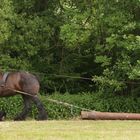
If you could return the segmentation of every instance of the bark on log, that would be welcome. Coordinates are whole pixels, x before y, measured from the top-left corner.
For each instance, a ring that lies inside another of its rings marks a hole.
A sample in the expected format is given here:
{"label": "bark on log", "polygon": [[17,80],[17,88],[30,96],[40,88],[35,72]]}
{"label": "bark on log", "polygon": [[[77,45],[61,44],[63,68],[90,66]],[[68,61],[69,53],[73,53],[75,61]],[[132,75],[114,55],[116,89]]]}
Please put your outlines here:
{"label": "bark on log", "polygon": [[85,120],[140,120],[140,114],[136,113],[116,113],[102,112],[98,112],[94,111],[92,112],[82,111],[81,114],[81,118]]}

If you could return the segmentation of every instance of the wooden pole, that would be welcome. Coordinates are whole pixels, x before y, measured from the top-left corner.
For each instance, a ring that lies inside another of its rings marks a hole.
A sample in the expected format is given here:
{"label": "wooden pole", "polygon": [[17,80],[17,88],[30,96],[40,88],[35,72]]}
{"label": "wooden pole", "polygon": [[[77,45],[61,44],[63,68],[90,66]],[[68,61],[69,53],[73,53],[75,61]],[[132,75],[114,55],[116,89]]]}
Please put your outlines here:
{"label": "wooden pole", "polygon": [[82,111],[81,114],[81,118],[85,120],[140,120],[140,114],[136,113],[116,113],[102,112],[91,111],[91,112],[86,111]]}

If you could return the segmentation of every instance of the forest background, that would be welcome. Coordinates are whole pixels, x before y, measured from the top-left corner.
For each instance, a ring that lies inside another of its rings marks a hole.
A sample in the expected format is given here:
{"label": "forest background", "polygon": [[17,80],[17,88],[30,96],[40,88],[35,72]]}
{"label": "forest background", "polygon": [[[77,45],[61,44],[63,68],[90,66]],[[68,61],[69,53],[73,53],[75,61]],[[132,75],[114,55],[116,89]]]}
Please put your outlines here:
{"label": "forest background", "polygon": [[62,93],[67,92],[71,93],[94,92],[99,91],[103,93],[116,93],[120,95],[128,94],[139,95],[140,91],[140,21],[140,0],[110,0],[112,1],[104,0],[21,0],[23,1],[15,0],[1,0],[0,5],[0,63],[1,71],[22,70],[34,73],[40,78],[42,91],[50,93],[57,91]]}

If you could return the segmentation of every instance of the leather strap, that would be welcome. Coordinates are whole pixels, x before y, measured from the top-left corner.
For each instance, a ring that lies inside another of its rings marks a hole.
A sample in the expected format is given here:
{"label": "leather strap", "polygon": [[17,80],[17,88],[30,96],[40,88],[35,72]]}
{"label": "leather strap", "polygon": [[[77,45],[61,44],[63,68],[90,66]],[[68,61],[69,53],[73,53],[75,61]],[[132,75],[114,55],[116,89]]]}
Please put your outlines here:
{"label": "leather strap", "polygon": [[4,83],[5,83],[9,74],[9,72],[8,72],[4,73],[4,74],[2,79]]}

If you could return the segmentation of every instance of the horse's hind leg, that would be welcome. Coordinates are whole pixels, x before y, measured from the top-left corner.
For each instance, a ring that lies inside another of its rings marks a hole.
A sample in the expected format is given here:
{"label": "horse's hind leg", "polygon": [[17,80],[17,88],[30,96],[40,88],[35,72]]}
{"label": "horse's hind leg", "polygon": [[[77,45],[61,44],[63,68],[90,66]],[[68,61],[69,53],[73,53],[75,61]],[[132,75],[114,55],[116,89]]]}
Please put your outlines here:
{"label": "horse's hind leg", "polygon": [[25,120],[28,114],[31,109],[31,98],[29,96],[23,95],[22,98],[23,96],[24,106],[22,112],[20,114],[16,116],[14,120]]}
{"label": "horse's hind leg", "polygon": [[38,120],[47,120],[47,113],[44,107],[44,106],[38,97],[32,97],[32,101],[34,102],[37,107],[39,115],[38,113]]}

